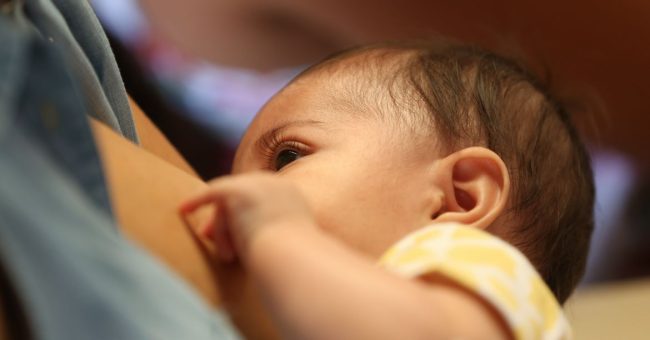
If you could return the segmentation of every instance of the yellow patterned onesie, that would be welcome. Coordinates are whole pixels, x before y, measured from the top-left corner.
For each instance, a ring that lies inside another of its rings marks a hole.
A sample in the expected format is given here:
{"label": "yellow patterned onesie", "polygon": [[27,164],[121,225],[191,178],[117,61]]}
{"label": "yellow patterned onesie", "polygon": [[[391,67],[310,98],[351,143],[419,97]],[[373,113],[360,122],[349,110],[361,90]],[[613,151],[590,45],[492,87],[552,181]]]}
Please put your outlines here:
{"label": "yellow patterned onesie", "polygon": [[513,246],[498,238],[482,230],[449,223],[432,225],[412,232],[389,249],[381,258],[379,265],[404,277],[414,278],[433,273],[440,274],[477,294],[494,307],[500,314],[516,339],[571,339],[571,331],[561,307],[541,277],[524,255]]}

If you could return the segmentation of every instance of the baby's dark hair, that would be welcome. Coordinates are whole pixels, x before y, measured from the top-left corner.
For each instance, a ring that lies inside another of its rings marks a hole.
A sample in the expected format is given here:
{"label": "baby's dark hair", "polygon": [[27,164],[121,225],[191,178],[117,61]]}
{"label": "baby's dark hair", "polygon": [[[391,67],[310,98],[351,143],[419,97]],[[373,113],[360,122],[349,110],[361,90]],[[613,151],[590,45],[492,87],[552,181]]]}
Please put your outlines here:
{"label": "baby's dark hair", "polygon": [[[593,226],[594,187],[589,155],[578,134],[567,109],[555,98],[541,81],[519,63],[477,47],[445,42],[415,42],[411,43],[387,43],[358,48],[334,55],[304,72],[303,76],[319,70],[349,74],[358,79],[359,66],[372,73],[373,83],[382,82],[391,103],[398,108],[397,112],[410,112],[412,129],[426,127],[441,143],[445,153],[449,154],[468,146],[484,146],[498,154],[506,164],[511,180],[511,192],[505,212],[490,227],[490,231],[505,239],[526,254],[561,303],[567,299],[583,275]],[[377,94],[368,93],[368,84],[360,80],[356,97],[362,102],[373,101]],[[347,59],[351,63],[339,63]]]}

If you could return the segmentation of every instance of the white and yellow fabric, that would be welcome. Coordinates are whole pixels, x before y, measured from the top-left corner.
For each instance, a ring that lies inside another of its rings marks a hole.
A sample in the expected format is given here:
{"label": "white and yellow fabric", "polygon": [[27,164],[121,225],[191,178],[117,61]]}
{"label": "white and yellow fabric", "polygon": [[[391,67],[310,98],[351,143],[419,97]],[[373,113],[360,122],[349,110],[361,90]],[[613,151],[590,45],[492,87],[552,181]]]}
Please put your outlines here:
{"label": "white and yellow fabric", "polygon": [[379,264],[383,267],[406,277],[414,278],[433,273],[443,275],[482,297],[500,313],[516,339],[572,339],[570,328],[561,307],[550,290],[525,256],[513,246],[498,238],[482,230],[453,224],[436,224],[418,230],[408,235],[389,249],[381,258]]}

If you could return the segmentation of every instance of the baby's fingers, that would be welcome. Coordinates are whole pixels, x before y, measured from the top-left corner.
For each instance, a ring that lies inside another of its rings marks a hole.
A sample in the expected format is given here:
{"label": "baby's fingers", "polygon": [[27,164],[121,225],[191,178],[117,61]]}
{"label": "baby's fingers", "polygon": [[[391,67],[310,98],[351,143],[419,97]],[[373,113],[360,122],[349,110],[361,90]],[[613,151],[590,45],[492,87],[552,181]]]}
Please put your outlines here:
{"label": "baby's fingers", "polygon": [[213,235],[215,243],[218,249],[217,250],[220,257],[223,261],[227,262],[231,262],[235,260],[237,254],[229,228],[226,227],[225,222],[223,218],[217,220],[217,223],[213,231]]}
{"label": "baby's fingers", "polygon": [[180,213],[184,214],[189,213],[194,211],[203,205],[213,203],[217,203],[220,196],[218,192],[213,190],[208,189],[201,192],[191,197],[183,202],[179,207]]}
{"label": "baby's fingers", "polygon": [[226,197],[240,192],[239,188],[240,188],[244,182],[239,179],[233,179],[233,176],[227,176],[211,181],[208,188],[196,194],[188,199],[180,205],[179,210],[182,213],[188,213],[193,211],[203,205],[213,203],[222,203]]}
{"label": "baby's fingers", "polygon": [[217,219],[219,218],[218,213],[219,212],[214,211],[211,216],[209,220],[199,229],[199,234],[204,237],[212,240],[214,237],[214,235],[216,227]]}
{"label": "baby's fingers", "polygon": [[209,239],[215,244],[217,250],[217,254],[222,261],[231,262],[235,259],[236,253],[228,229],[225,224],[223,213],[219,206],[216,206],[214,212],[209,220],[199,231],[200,235]]}

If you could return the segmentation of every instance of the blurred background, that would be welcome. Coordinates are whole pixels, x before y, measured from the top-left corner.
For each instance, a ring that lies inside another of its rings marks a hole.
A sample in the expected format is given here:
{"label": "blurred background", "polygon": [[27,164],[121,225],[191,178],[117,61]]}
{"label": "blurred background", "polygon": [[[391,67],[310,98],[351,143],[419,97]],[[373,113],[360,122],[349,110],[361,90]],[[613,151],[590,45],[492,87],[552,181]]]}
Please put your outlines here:
{"label": "blurred background", "polygon": [[[632,338],[650,333],[650,154],[647,140],[650,121],[650,2],[641,0],[597,0],[549,1],[481,0],[440,1],[424,0],[253,0],[228,1],[217,0],[91,0],[109,35],[129,93],[194,167],[206,180],[229,172],[233,152],[245,128],[264,102],[305,67],[336,51],[359,44],[391,39],[445,36],[524,57],[535,70],[553,75],[550,82],[559,93],[575,99],[578,109],[575,118],[591,148],[597,187],[596,227],[586,276],[580,289],[567,308],[579,338]],[[623,328],[631,333],[621,337]]]}

